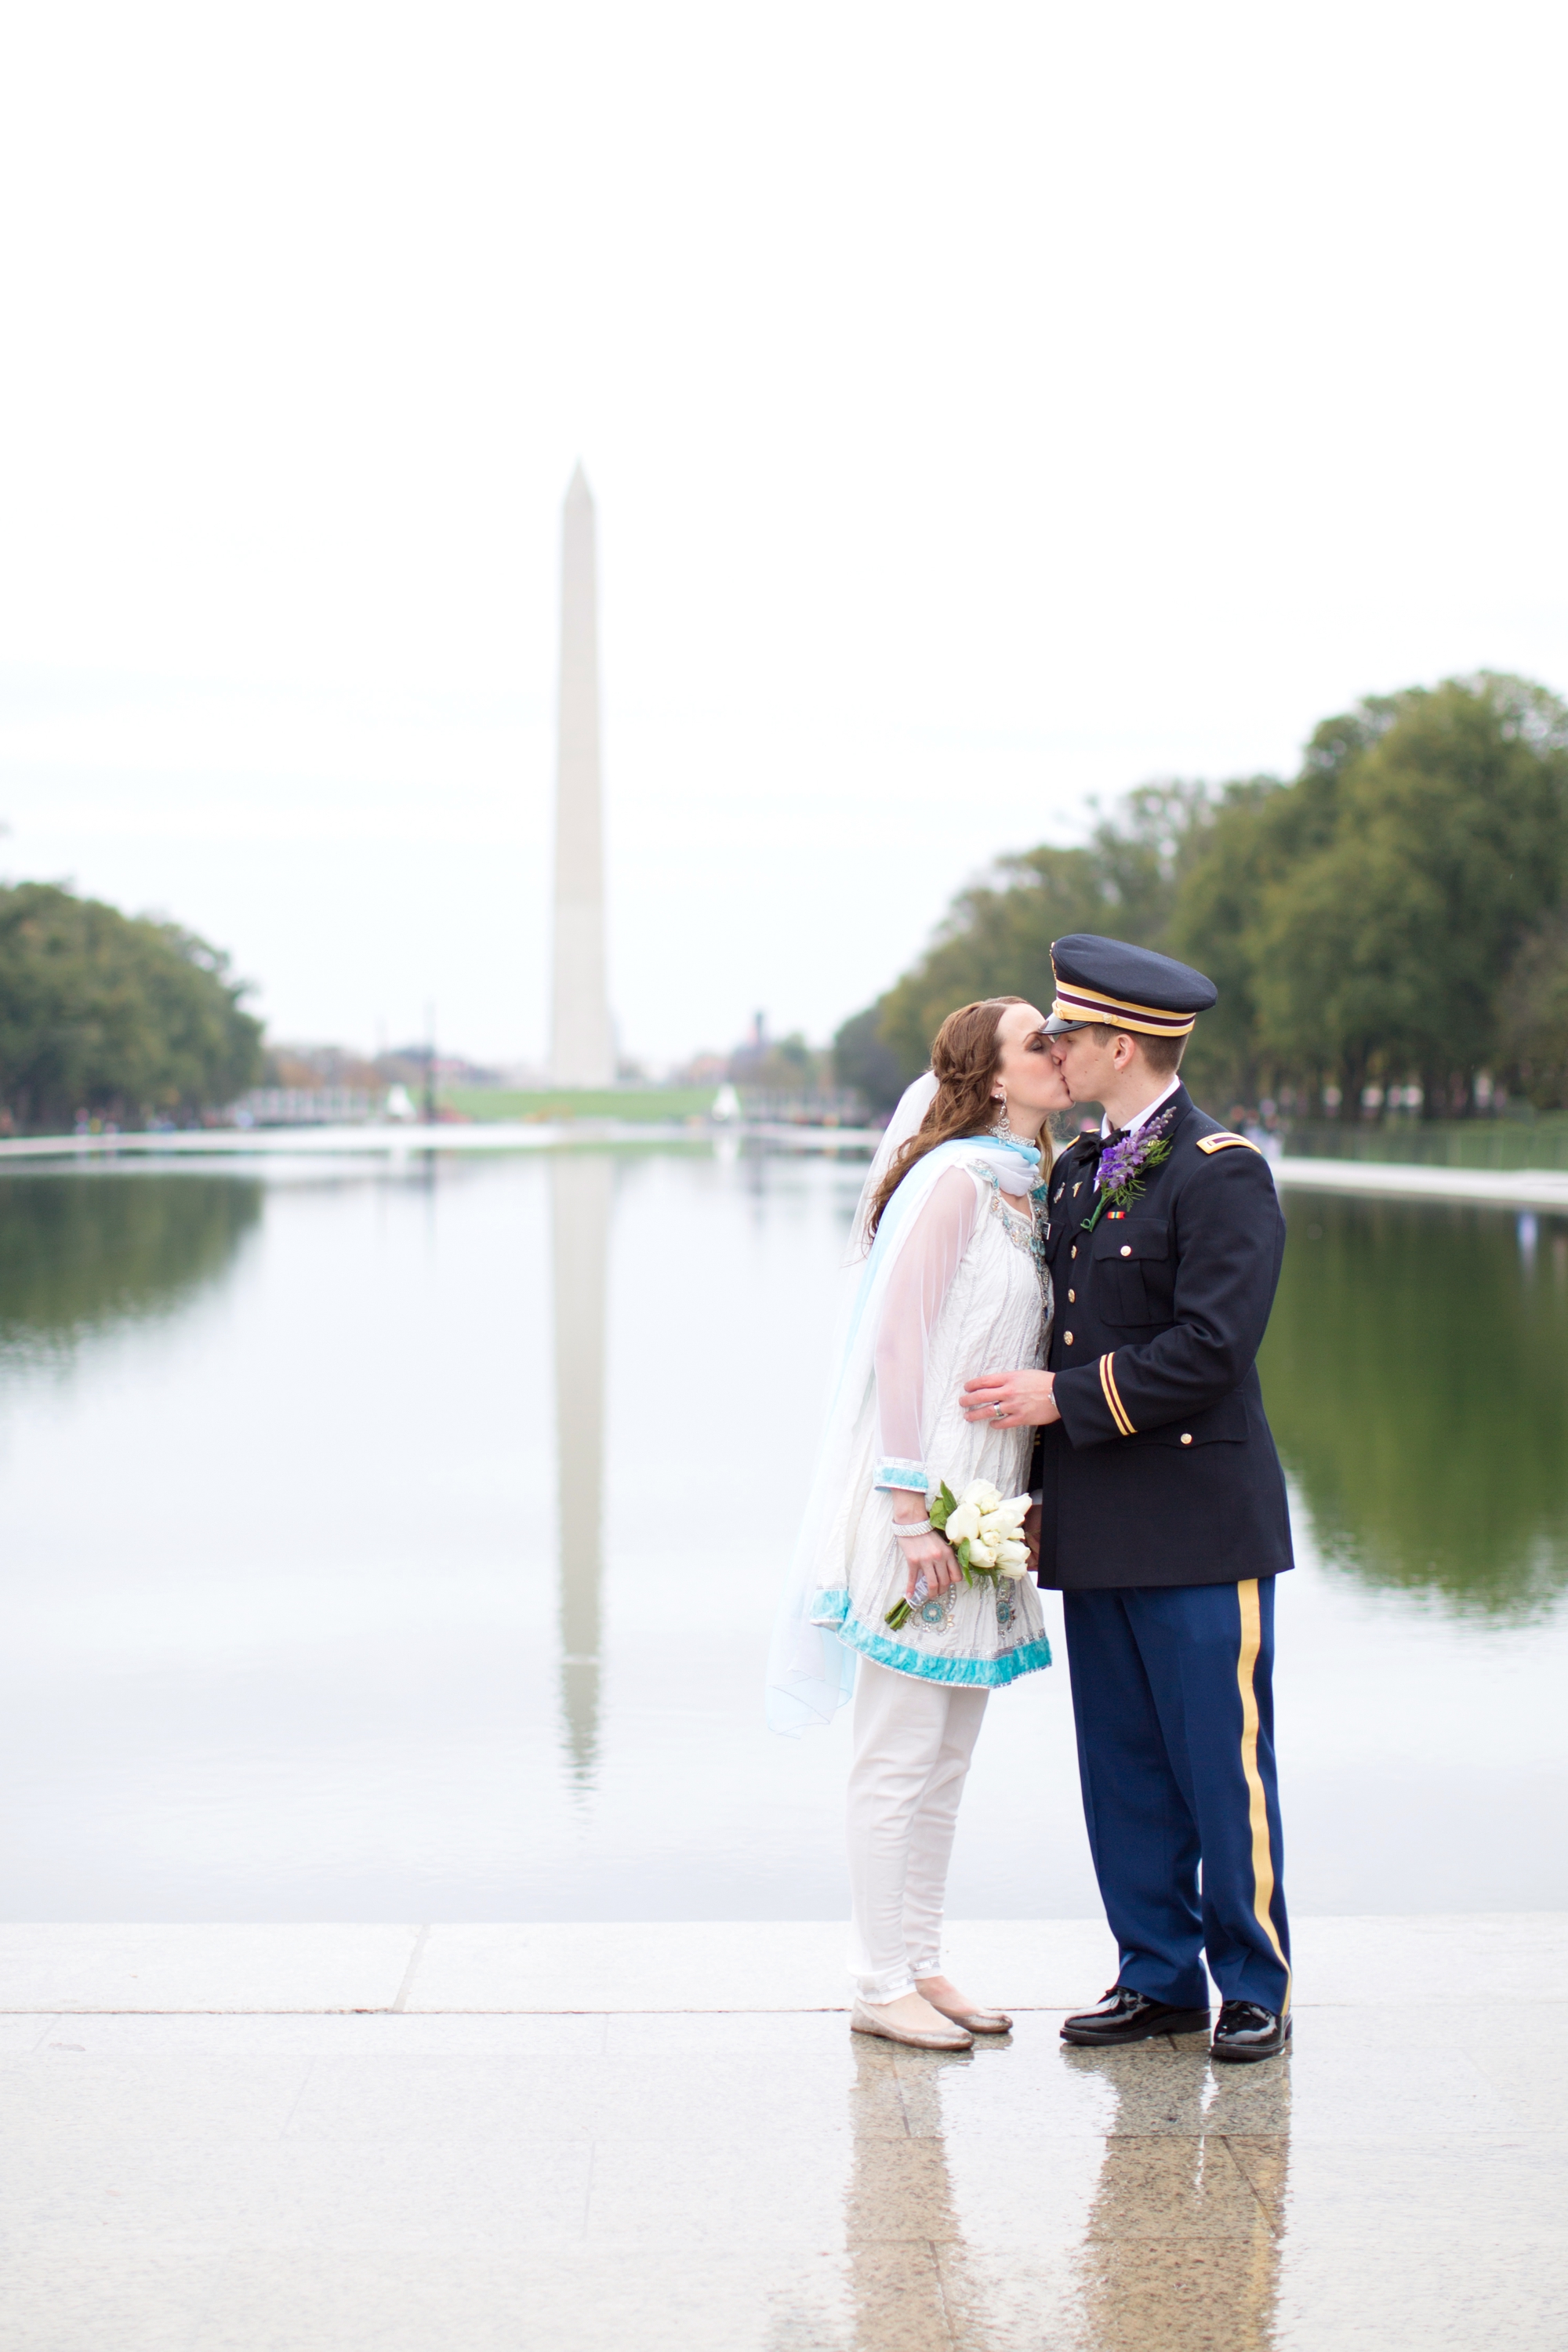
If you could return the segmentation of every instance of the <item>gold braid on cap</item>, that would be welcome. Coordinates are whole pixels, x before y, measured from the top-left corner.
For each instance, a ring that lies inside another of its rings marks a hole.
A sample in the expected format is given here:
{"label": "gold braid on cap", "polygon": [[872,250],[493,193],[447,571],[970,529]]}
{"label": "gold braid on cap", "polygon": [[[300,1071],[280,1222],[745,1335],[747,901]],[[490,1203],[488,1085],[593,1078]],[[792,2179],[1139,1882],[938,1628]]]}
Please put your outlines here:
{"label": "gold braid on cap", "polygon": [[1181,1037],[1191,1034],[1195,1024],[1196,1013],[1167,1011],[1114,998],[1104,992],[1074,981],[1064,982],[1052,961],[1057,994],[1051,1009],[1053,1017],[1068,1021],[1102,1024],[1129,1031],[1158,1036]]}

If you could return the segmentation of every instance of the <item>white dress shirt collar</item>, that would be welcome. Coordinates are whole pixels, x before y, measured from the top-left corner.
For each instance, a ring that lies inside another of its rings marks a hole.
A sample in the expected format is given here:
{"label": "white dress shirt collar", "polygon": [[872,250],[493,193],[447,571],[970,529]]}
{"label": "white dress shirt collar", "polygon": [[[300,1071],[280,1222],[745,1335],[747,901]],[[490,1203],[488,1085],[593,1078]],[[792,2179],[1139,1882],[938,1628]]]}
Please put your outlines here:
{"label": "white dress shirt collar", "polygon": [[[1134,1117],[1126,1123],[1123,1132],[1130,1135],[1142,1127],[1179,1088],[1182,1082],[1178,1072],[1173,1075],[1160,1092]],[[1102,1139],[1111,1133],[1111,1122],[1108,1116],[1102,1116],[1100,1132]]]}

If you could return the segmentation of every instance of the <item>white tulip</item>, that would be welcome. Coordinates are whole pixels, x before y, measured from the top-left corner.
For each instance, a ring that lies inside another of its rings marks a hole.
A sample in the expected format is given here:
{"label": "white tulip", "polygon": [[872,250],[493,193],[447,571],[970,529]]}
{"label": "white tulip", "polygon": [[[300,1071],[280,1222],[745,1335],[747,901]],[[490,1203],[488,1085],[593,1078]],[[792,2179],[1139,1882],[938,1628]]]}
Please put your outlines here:
{"label": "white tulip", "polygon": [[1021,1526],[1030,1506],[1028,1496],[1023,1496],[1000,1502],[995,1507],[994,1514],[998,1519],[1016,1526]]}
{"label": "white tulip", "polygon": [[970,1541],[969,1564],[974,1569],[990,1570],[997,1565],[997,1547],[986,1543],[977,1538],[972,1538]]}
{"label": "white tulip", "polygon": [[976,1480],[965,1489],[961,1498],[963,1505],[973,1505],[982,1515],[994,1510],[1003,1499],[999,1489],[989,1482]]}
{"label": "white tulip", "polygon": [[1004,1540],[998,1547],[998,1562],[1010,1573],[1016,1572],[1021,1573],[1027,1561],[1028,1554],[1027,1546],[1021,1542]]}
{"label": "white tulip", "polygon": [[966,1538],[973,1540],[979,1533],[981,1523],[981,1511],[967,1496],[957,1509],[950,1515],[943,1531],[948,1540],[954,1548]]}
{"label": "white tulip", "polygon": [[1028,1575],[1026,1553],[1023,1560],[1014,1561],[1005,1557],[998,1560],[998,1573],[1012,1580],[1021,1580]]}

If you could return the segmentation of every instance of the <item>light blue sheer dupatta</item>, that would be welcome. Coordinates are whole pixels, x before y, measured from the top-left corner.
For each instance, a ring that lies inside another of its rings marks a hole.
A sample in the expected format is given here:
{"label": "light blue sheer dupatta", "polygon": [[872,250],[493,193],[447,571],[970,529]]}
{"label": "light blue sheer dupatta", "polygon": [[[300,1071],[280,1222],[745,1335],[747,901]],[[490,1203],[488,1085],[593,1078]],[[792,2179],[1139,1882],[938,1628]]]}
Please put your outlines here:
{"label": "light blue sheer dupatta", "polygon": [[[868,1252],[855,1255],[845,1275],[848,1296],[841,1309],[826,1419],[790,1570],[775,1615],[767,1665],[767,1707],[770,1727],[790,1736],[828,1722],[853,1693],[857,1654],[830,1626],[812,1622],[811,1609],[818,1591],[844,1583],[845,1562],[826,1557],[836,1523],[839,1522],[864,1412],[872,1405],[878,1339],[891,1275],[937,1182],[953,1165],[972,1165],[979,1155],[1006,1172],[1009,1190],[1025,1189],[1018,1180],[1038,1167],[1039,1154],[1031,1148],[984,1135],[947,1141],[923,1155],[902,1179],[887,1204]],[[916,1131],[936,1088],[929,1074],[906,1092],[863,1188],[856,1224],[857,1244],[862,1246],[868,1202],[900,1144]]]}

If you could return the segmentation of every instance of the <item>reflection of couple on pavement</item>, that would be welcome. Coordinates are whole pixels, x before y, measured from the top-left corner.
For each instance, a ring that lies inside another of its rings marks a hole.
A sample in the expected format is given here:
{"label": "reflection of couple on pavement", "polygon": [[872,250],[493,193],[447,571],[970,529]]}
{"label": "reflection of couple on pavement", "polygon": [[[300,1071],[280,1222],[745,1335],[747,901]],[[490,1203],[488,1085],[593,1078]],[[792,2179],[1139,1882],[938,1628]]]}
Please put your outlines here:
{"label": "reflection of couple on pavement", "polygon": [[[1149,2045],[1131,2056],[1087,2048],[1062,2053],[1102,2143],[1098,2170],[1086,2179],[1080,2131],[1028,2135],[1026,2162],[1020,2160],[1016,2101],[992,2101],[996,2077],[978,2058],[911,2056],[878,2037],[860,2036],[848,2095],[849,2162],[845,2198],[845,2246],[856,2352],[933,2352],[956,2342],[1089,2346],[1109,2352],[1260,2352],[1274,2341],[1289,2157],[1290,2075],[1284,2068],[1211,2074],[1194,2046]],[[908,2139],[891,2135],[889,2093],[908,2115]]]}
{"label": "reflection of couple on pavement", "polygon": [[[1053,946],[1056,997],[1048,1018],[1018,999],[992,999],[949,1015],[933,1045],[931,1072],[906,1092],[863,1188],[826,1432],[770,1662],[771,1719],[784,1731],[826,1719],[854,1694],[848,1806],[856,2031],[925,2048],[962,2048],[1009,2023],[948,1982],[939,1951],[945,1879],[962,1790],[990,1691],[1050,1663],[1037,1597],[1005,1506],[1027,1487],[1037,1581],[1062,1591],[1086,1822],[1101,1895],[1121,1956],[1116,1985],[1062,2028],[1070,2043],[1106,2047],[1209,2029],[1209,1974],[1223,1997],[1211,2054],[1232,2063],[1276,2056],[1289,2039],[1289,1963],[1272,1736],[1273,1579],[1292,1564],[1285,1491],[1254,1368],[1279,1276],[1285,1232],[1270,1168],[1258,1150],[1197,1109],[1177,1075],[1184,1042],[1216,991],[1189,966],[1114,940],[1077,934]],[[1051,1163],[1047,1119],[1072,1104],[1099,1103],[1103,1120]]]}

